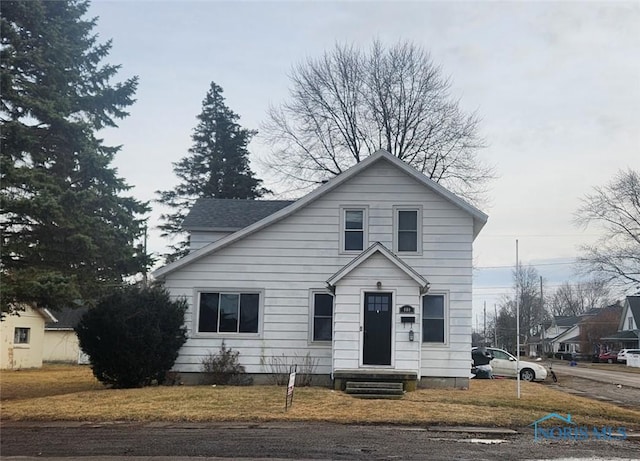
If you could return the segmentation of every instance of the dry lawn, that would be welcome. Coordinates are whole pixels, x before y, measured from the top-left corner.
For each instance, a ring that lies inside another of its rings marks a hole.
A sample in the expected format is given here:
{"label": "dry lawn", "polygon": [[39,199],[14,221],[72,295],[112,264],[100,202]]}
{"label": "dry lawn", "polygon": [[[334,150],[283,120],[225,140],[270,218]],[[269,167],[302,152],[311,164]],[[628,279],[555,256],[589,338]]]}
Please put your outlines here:
{"label": "dry lawn", "polygon": [[472,380],[470,390],[423,390],[407,393],[403,400],[361,400],[326,388],[296,388],[293,408],[284,412],[285,388],[272,386],[229,387],[195,386],[161,387],[121,390],[108,389],[97,383],[87,367],[48,367],[41,370],[13,372],[4,372],[0,375],[2,420],[130,421],[317,421],[366,424],[371,423],[422,425],[481,425],[511,427],[523,427],[550,412],[569,413],[578,424],[620,426],[640,431],[640,412],[563,393],[541,384],[522,383],[521,399],[516,399],[516,382],[512,380]]}

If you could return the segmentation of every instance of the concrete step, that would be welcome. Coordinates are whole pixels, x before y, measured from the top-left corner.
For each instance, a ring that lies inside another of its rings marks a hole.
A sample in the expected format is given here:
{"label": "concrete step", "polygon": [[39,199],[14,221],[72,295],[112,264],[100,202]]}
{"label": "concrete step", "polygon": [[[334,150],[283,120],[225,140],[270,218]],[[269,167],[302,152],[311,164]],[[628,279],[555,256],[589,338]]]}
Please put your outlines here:
{"label": "concrete step", "polygon": [[366,382],[350,381],[346,383],[345,392],[353,396],[352,397],[373,399],[378,398],[382,399],[384,398],[397,399],[402,398],[404,394],[403,385],[401,382]]}
{"label": "concrete step", "polygon": [[392,389],[403,390],[403,382],[366,382],[354,381],[350,381],[345,385],[349,388],[370,389],[370,388],[381,389]]}
{"label": "concrete step", "polygon": [[380,394],[376,393],[374,394],[348,394],[351,396],[355,398],[366,399],[393,399],[395,400],[402,399],[404,395],[402,394]]}

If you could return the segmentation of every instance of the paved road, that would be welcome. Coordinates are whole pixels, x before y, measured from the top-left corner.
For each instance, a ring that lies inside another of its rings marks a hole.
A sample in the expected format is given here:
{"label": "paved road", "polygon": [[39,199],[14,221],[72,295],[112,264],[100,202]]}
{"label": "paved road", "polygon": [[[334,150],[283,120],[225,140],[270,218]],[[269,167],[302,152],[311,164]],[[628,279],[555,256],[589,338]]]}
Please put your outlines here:
{"label": "paved road", "polygon": [[515,433],[500,433],[448,432],[440,428],[393,426],[350,426],[322,423],[266,423],[244,424],[206,423],[117,423],[113,424],[4,422],[0,426],[2,434],[0,443],[3,461],[64,458],[71,460],[111,461],[125,459],[153,461],[186,459],[190,457],[200,457],[263,460],[269,459],[324,460],[371,460],[375,459],[406,460],[520,460],[574,458],[583,459],[636,459],[640,449],[640,441],[611,440],[535,441],[532,428],[524,428]]}
{"label": "paved road", "polygon": [[583,365],[582,367],[578,361],[578,366],[573,367],[563,364],[554,364],[553,368],[560,380],[562,375],[570,375],[593,380],[609,384],[619,384],[636,388],[640,388],[640,374],[636,373],[629,373],[590,368]]}

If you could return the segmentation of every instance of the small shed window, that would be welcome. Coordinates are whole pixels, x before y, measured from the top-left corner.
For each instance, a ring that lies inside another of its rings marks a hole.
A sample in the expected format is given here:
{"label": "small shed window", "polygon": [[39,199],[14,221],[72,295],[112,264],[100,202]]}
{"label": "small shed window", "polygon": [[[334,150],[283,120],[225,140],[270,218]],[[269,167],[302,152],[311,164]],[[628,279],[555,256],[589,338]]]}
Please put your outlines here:
{"label": "small shed window", "polygon": [[14,344],[29,344],[30,340],[30,328],[28,328],[16,327],[14,331]]}

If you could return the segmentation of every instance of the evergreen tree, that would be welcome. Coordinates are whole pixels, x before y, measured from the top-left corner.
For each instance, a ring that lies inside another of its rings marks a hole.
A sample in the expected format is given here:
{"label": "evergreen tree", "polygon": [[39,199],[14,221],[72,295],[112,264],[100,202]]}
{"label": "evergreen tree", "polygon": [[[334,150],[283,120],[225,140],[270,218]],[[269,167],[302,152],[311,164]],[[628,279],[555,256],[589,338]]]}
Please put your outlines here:
{"label": "evergreen tree", "polygon": [[[181,183],[174,189],[167,191],[158,191],[159,197],[157,201],[171,208],[171,212],[161,215],[161,220],[165,222],[160,227],[163,236],[172,238],[181,237],[182,230],[181,225],[189,209],[198,198],[255,199],[269,192],[261,186],[262,181],[255,178],[249,166],[248,144],[257,131],[244,129],[237,123],[239,116],[226,106],[222,88],[213,82],[202,104],[202,111],[197,117],[199,121],[192,135],[193,143],[186,156],[172,166]],[[171,245],[172,253],[165,255],[168,262],[188,254],[188,242],[183,239]]]}
{"label": "evergreen tree", "polygon": [[134,216],[148,211],[147,205],[120,194],[129,188],[110,165],[119,148],[105,146],[95,133],[103,127],[116,127],[115,121],[129,114],[124,110],[132,104],[138,78],[112,83],[120,67],[101,62],[109,53],[111,42],[100,44],[92,31],[97,19],[84,19],[90,3],[80,0],[58,1],[3,1],[0,15],[2,36],[0,80],[1,164],[0,222],[2,226],[2,313],[11,313],[25,303],[55,309],[78,302],[90,304],[108,288],[121,284],[123,277],[142,271],[148,259],[133,242],[142,234],[144,223]]}

